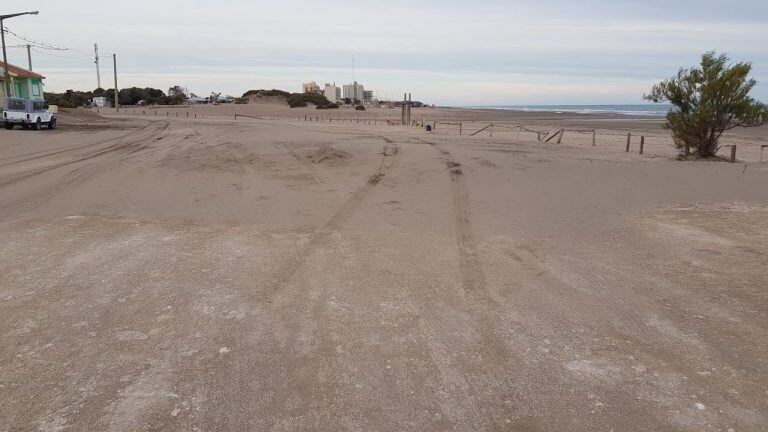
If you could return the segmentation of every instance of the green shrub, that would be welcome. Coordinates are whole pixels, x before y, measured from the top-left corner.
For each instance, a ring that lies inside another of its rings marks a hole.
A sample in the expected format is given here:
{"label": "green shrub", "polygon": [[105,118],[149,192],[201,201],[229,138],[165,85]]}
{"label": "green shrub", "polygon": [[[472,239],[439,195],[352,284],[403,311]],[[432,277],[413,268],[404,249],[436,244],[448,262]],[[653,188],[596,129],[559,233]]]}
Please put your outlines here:
{"label": "green shrub", "polygon": [[305,107],[308,103],[312,103],[318,107],[328,107],[331,103],[322,95],[314,93],[293,93],[288,96],[288,102],[291,107]]}
{"label": "green shrub", "polygon": [[247,98],[252,95],[255,95],[267,97],[281,96],[287,98],[291,95],[289,92],[284,91],[275,89],[269,90],[259,89],[261,90],[250,90],[246,92],[242,95],[242,98]]}

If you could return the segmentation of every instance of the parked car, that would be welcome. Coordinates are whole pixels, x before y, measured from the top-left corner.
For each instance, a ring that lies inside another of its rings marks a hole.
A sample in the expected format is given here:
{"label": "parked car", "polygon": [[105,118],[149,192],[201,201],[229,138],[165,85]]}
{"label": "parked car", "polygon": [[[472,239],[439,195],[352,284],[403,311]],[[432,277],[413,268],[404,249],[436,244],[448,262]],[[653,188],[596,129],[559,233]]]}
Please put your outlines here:
{"label": "parked car", "polygon": [[11,130],[16,124],[20,125],[24,128],[31,128],[35,130],[40,130],[44,124],[50,129],[55,129],[57,121],[55,115],[55,110],[52,112],[45,101],[21,98],[7,97],[3,99],[3,116],[4,128]]}

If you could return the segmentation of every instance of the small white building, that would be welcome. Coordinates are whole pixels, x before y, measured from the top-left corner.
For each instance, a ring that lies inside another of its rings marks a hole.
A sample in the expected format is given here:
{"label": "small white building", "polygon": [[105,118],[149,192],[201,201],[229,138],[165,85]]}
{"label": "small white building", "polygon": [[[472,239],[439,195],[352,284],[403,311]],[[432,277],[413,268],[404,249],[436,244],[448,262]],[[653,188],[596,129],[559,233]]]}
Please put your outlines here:
{"label": "small white building", "polygon": [[92,99],[92,104],[93,106],[102,108],[107,107],[112,107],[112,104],[107,97],[103,96],[97,96]]}
{"label": "small white building", "polygon": [[326,83],[324,89],[323,94],[330,102],[335,103],[339,102],[341,98],[341,88],[337,87],[335,83],[333,85]]}

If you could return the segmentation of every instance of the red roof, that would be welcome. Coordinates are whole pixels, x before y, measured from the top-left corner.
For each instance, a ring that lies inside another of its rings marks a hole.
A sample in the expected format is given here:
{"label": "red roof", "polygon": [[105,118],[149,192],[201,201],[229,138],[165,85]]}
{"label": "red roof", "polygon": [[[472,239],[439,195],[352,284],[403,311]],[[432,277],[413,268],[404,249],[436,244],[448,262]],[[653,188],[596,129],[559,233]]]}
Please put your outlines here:
{"label": "red roof", "polygon": [[[19,67],[12,64],[8,63],[8,71],[11,76],[23,78],[35,78],[44,79],[45,77],[37,73]],[[0,80],[4,80],[4,74],[3,69],[4,63],[0,60]]]}

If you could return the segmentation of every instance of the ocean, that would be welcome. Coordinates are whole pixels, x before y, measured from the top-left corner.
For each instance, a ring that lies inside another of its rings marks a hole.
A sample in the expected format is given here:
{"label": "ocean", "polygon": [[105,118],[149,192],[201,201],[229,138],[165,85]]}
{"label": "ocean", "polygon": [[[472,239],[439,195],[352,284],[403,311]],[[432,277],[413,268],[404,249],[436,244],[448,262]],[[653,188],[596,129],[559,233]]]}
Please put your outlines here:
{"label": "ocean", "polygon": [[655,116],[664,117],[671,107],[669,104],[637,104],[635,105],[507,105],[485,106],[473,106],[465,108],[480,109],[493,109],[510,110],[530,112],[545,112],[568,113],[591,114],[614,114],[644,116]]}

